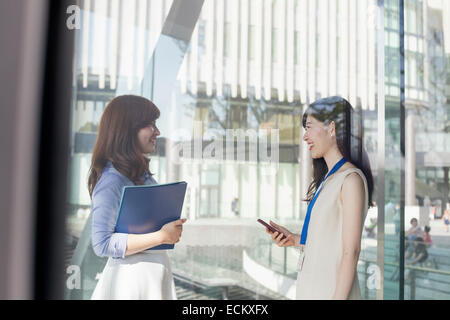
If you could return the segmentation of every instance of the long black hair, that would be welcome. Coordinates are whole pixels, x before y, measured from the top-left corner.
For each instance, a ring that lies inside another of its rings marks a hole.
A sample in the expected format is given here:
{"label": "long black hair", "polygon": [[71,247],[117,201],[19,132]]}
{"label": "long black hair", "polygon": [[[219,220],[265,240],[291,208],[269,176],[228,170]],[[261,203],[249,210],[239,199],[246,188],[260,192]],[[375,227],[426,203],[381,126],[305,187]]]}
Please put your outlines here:
{"label": "long black hair", "polygon": [[[335,124],[336,137],[338,149],[346,159],[362,171],[366,179],[368,187],[368,205],[373,207],[372,198],[372,194],[374,186],[373,178],[367,153],[363,147],[362,136],[362,117],[353,108],[347,100],[339,96],[334,96],[315,101],[309,106],[303,115],[302,124],[305,129],[306,125],[307,117],[309,115],[328,126],[333,120]],[[311,201],[316,190],[328,171],[329,170],[323,157],[318,159],[313,159],[313,180],[309,187],[305,201]]]}

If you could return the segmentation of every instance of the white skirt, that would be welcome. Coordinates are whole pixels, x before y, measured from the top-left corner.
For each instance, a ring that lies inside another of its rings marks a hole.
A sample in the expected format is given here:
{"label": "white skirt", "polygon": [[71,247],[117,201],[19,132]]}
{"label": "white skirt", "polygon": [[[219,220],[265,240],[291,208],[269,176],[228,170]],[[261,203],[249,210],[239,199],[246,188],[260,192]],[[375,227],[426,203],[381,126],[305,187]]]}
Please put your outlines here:
{"label": "white skirt", "polygon": [[93,293],[91,299],[96,300],[176,300],[176,293],[168,255],[166,250],[150,250],[127,256],[123,259],[117,259],[109,258],[101,276]]}

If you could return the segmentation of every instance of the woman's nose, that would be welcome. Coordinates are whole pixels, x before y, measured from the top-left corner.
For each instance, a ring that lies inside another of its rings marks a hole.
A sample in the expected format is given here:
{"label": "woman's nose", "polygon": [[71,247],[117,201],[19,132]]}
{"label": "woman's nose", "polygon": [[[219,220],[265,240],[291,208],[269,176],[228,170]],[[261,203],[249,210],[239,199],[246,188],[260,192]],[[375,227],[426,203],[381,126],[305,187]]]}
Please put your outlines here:
{"label": "woman's nose", "polygon": [[308,137],[307,136],[307,132],[305,132],[303,136],[303,140],[306,141]]}

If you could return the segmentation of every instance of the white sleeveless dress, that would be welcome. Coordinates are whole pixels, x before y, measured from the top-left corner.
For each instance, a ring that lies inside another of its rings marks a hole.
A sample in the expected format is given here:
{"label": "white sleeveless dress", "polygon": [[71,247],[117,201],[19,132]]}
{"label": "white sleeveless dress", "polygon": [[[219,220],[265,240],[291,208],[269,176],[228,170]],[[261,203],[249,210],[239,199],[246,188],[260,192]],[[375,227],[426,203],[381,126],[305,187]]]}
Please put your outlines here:
{"label": "white sleeveless dress", "polygon": [[[312,300],[317,299],[326,300],[331,299],[335,291],[339,268],[342,256],[342,222],[343,210],[340,198],[340,193],[342,185],[346,176],[353,172],[358,173],[362,178],[364,182],[365,192],[365,206],[361,213],[362,217],[361,234],[368,207],[368,190],[366,178],[360,169],[354,168],[350,168],[339,172],[337,172],[329,177],[324,184],[311,213],[307,239],[304,252],[305,254],[302,270],[298,272],[296,287],[296,299]],[[348,299],[362,299],[357,275],[357,271],[355,273],[352,287]]]}

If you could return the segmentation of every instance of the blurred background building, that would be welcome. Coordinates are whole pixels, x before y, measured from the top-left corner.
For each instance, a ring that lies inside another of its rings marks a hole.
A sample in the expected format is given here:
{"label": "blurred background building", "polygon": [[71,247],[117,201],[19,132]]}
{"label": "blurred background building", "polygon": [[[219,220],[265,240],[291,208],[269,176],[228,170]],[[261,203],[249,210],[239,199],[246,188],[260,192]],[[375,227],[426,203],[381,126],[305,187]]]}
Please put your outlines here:
{"label": "blurred background building", "polygon": [[[190,41],[174,42],[179,46],[175,53],[164,40],[171,35],[163,30],[169,15],[177,16],[171,9],[176,0],[80,0],[80,29],[76,31],[71,126],[71,146],[67,225],[67,249],[66,266],[80,264],[83,276],[82,289],[67,289],[67,298],[89,298],[105,260],[95,258],[90,247],[89,230],[90,200],[87,187],[87,177],[99,122],[104,108],[113,97],[123,94],[143,95],[153,100],[161,110],[160,129],[156,152],[151,155],[151,169],[159,183],[183,180],[189,183],[182,215],[189,218],[182,241],[171,254],[180,296],[187,298],[199,298],[191,292],[202,290],[203,298],[227,298],[239,293],[242,297],[291,298],[295,297],[296,251],[272,246],[263,229],[255,223],[258,217],[276,220],[299,234],[306,210],[303,199],[311,178],[311,158],[302,138],[301,116],[308,104],[321,97],[340,95],[347,99],[359,113],[365,147],[368,153],[375,180],[374,198],[378,204],[369,211],[366,226],[377,219],[383,224],[374,238],[365,235],[358,269],[362,291],[367,299],[398,299],[398,280],[390,278],[398,267],[400,235],[395,227],[400,208],[407,228],[411,217],[417,217],[421,226],[431,225],[435,248],[429,250],[435,264],[419,267],[414,283],[405,283],[405,298],[450,298],[450,242],[439,219],[449,202],[450,124],[450,2],[443,0],[231,0],[199,1],[200,18],[195,22]],[[244,130],[244,159],[237,157],[239,151],[233,151],[234,160],[205,152],[214,141],[226,142],[228,130]],[[179,164],[173,161],[174,146],[200,144],[201,158],[183,155]],[[249,157],[256,141],[274,141],[278,147],[278,159],[273,158],[275,149],[268,148],[265,156]],[[162,93],[151,89],[148,84],[171,83]],[[172,82],[165,78],[165,72],[176,75]],[[383,285],[368,285],[374,279]]]}

